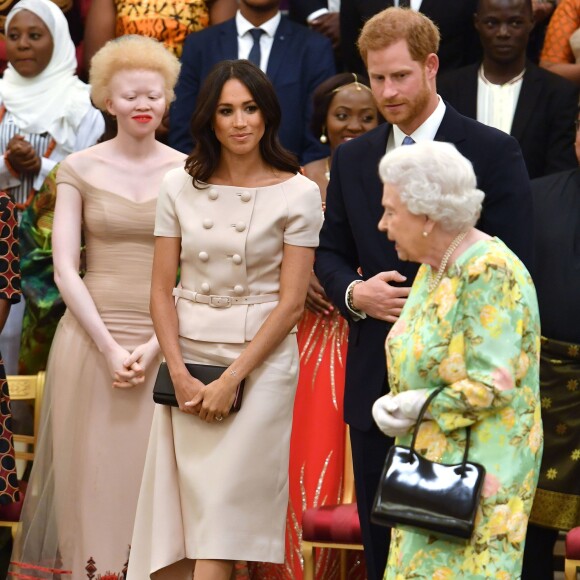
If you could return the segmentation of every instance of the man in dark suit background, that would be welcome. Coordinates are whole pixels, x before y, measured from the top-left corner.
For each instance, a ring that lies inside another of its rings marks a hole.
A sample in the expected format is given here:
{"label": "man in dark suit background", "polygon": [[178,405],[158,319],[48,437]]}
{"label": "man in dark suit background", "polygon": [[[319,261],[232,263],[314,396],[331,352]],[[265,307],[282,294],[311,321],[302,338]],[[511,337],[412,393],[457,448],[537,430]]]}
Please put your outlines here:
{"label": "man in dark suit background", "polygon": [[526,50],[530,34],[534,25],[531,0],[479,0],[474,22],[483,48],[483,61],[442,75],[437,81],[438,94],[462,114],[509,133],[517,139],[521,147],[530,178],[534,178],[577,167],[577,161],[574,150],[575,124],[578,102],[578,89],[573,83],[538,66],[526,59]]}
{"label": "man in dark suit background", "polygon": [[209,72],[216,63],[226,59],[249,58],[264,70],[273,84],[281,105],[282,117],[279,138],[284,147],[296,154],[302,164],[326,157],[329,151],[311,134],[309,129],[312,106],[311,97],[313,90],[324,80],[335,74],[335,68],[331,43],[323,36],[280,15],[279,0],[240,0],[240,7],[235,18],[190,35],[184,44],[181,73],[175,90],[176,98],[170,109],[170,122],[169,145],[187,154],[194,147],[190,131],[190,121],[201,84]]}
{"label": "man in dark suit background", "polygon": [[388,392],[384,343],[389,327],[399,316],[417,269],[417,265],[399,261],[394,246],[376,227],[383,213],[381,202],[383,188],[378,175],[378,164],[385,152],[410,141],[437,140],[450,142],[473,163],[479,186],[486,194],[478,227],[490,235],[498,235],[530,268],[532,259],[533,219],[529,180],[519,146],[513,137],[460,115],[438,97],[435,84],[438,67],[439,34],[432,22],[422,14],[408,9],[390,8],[378,14],[365,24],[358,43],[367,66],[372,90],[379,109],[388,122],[338,148],[334,156],[327,196],[327,207],[315,263],[315,271],[329,298],[350,322],[344,406],[346,422],[350,425],[356,492],[369,580],[382,579],[388,549],[389,529],[370,524],[370,510],[387,451],[392,442],[381,433],[372,420],[371,409],[375,400]]}
{"label": "man in dark suit background", "polygon": [[449,70],[463,66],[473,62],[479,58],[479,49],[473,23],[473,18],[477,0],[341,0],[340,13],[341,54],[346,70],[359,73],[365,73],[365,67],[356,48],[356,42],[360,31],[364,23],[375,14],[389,7],[407,7],[422,12],[438,26],[441,38],[438,56],[441,70]]}
{"label": "man in dark suit background", "polygon": [[340,0],[291,0],[289,4],[289,17],[293,20],[302,24],[311,26],[312,29],[322,34],[331,40],[334,49],[338,50],[340,41],[340,26],[339,22]]}

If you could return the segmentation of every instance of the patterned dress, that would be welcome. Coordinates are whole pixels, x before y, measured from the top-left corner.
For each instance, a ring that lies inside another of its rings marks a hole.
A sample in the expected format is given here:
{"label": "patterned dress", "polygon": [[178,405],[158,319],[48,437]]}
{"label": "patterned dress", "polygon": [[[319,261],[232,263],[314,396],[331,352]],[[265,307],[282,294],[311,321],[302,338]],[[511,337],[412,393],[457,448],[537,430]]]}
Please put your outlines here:
{"label": "patterned dress", "polygon": [[[18,237],[18,230],[14,205],[6,193],[0,191],[0,299],[15,303],[20,300],[20,283]],[[0,353],[0,505],[11,503],[18,500],[18,485],[12,437],[10,403],[8,385],[6,379],[2,358]]]}
{"label": "patterned dress", "polygon": [[[428,459],[452,464],[461,462],[465,443],[466,426],[471,425],[470,460],[482,464],[487,470],[474,533],[469,543],[454,542],[411,528],[394,529],[385,578],[391,580],[437,579],[514,580],[520,576],[526,530],[538,477],[543,441],[539,394],[539,372],[540,328],[536,295],[530,276],[520,261],[498,238],[475,243],[462,254],[433,293],[428,291],[429,266],[421,267],[401,316],[388,335],[386,348],[390,386],[394,393],[415,389],[434,389],[442,385],[449,385],[429,406],[433,419],[422,423],[416,447]],[[411,435],[398,438],[398,443],[409,446]]]}
{"label": "patterned dress", "polygon": [[115,36],[134,34],[156,38],[161,42],[177,56],[181,56],[182,47],[187,35],[205,28],[209,25],[209,12],[208,7],[211,2],[204,0],[155,0],[144,2],[137,0],[114,0],[117,15]]}

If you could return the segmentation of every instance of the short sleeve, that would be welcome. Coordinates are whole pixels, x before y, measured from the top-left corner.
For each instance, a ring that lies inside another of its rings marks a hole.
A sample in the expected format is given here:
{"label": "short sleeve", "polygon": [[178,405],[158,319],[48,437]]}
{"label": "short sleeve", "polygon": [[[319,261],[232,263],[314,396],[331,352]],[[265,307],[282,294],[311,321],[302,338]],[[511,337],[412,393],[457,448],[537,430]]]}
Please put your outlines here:
{"label": "short sleeve", "polygon": [[18,233],[18,226],[15,211],[15,206],[6,193],[0,192],[0,299],[8,300],[12,303],[16,303],[20,301],[21,288],[20,281],[19,256]]}
{"label": "short sleeve", "polygon": [[289,209],[289,215],[284,234],[284,243],[291,245],[316,248],[319,243],[319,235],[323,219],[321,198],[318,186],[314,182],[300,175],[288,182],[285,188]]}
{"label": "short sleeve", "polygon": [[70,185],[82,193],[85,188],[82,181],[71,166],[69,162],[65,158],[60,164],[57,171],[56,178],[56,182],[57,186],[61,184],[65,184]]}
{"label": "short sleeve", "polygon": [[173,172],[170,172],[164,177],[157,200],[155,226],[154,235],[160,237],[181,237],[181,229],[177,214],[175,205],[176,193],[175,189],[172,185],[171,176]]}

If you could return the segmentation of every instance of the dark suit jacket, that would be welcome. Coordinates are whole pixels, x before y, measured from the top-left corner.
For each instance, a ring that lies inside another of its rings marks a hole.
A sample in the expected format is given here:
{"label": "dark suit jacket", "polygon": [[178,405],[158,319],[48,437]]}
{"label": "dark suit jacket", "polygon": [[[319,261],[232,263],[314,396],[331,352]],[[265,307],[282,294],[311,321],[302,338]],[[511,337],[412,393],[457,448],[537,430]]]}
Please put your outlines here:
{"label": "dark suit jacket", "polygon": [[[440,61],[440,70],[448,70],[461,67],[477,60],[480,54],[479,42],[473,23],[473,15],[476,10],[477,0],[423,0],[419,10],[436,23],[441,33],[441,42],[438,54]],[[393,0],[341,0],[340,22],[341,30],[341,51],[346,70],[366,74],[365,68],[356,47],[356,42],[363,24],[371,17],[377,13],[393,5]]]}
{"label": "dark suit jacket", "polygon": [[[282,112],[282,119],[279,135],[281,143],[288,149],[297,155],[303,164],[327,156],[328,150],[311,133],[309,128],[312,108],[311,97],[313,90],[324,80],[335,74],[335,67],[332,47],[330,41],[321,35],[283,17],[276,32],[268,63],[267,74],[276,89]],[[185,153],[191,153],[193,142],[190,133],[190,121],[202,82],[215,64],[221,61],[238,58],[238,42],[235,18],[189,35],[185,42],[182,57],[182,68],[176,88],[176,98],[170,110],[170,124],[169,145]]]}
{"label": "dark suit jacket", "polygon": [[[371,408],[375,400],[387,391],[386,366],[384,343],[390,325],[370,317],[353,323],[345,304],[346,287],[358,276],[357,268],[361,267],[365,280],[383,271],[396,270],[408,277],[405,285],[412,284],[418,265],[398,260],[394,245],[376,228],[383,212],[381,204],[382,184],[378,175],[378,164],[385,152],[391,124],[383,125],[339,147],[333,160],[331,177],[327,193],[327,208],[315,262],[315,271],[330,299],[351,322],[347,358],[344,408],[345,420],[357,429],[368,430],[372,424]],[[499,236],[530,268],[533,248],[533,209],[528,176],[517,141],[506,134],[460,115],[449,104],[435,139],[452,143],[473,164],[479,186],[485,193],[482,214],[477,227],[489,234]]]}
{"label": "dark suit jacket", "polygon": [[293,20],[300,23],[305,24],[308,16],[316,11],[324,8],[328,8],[328,4],[327,0],[290,0],[289,7],[289,17]]}
{"label": "dark suit jacket", "polygon": [[[559,76],[528,62],[514,116],[511,135],[518,140],[531,179],[569,169],[577,168],[578,164],[574,149],[575,133],[575,123],[578,105],[578,89],[576,85]],[[479,63],[442,75],[437,81],[437,88],[440,95],[460,113],[473,119],[477,118],[477,99]]]}

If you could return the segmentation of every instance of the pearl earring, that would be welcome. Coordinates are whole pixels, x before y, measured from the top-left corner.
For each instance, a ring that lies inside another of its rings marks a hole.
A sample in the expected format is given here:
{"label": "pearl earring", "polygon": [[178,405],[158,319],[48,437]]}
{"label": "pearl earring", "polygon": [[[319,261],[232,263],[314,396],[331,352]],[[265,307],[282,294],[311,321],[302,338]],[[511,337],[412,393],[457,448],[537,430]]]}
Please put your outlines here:
{"label": "pearl earring", "polygon": [[326,129],[324,126],[322,129],[322,132],[319,138],[319,139],[322,144],[326,144],[328,141],[328,139],[325,133]]}
{"label": "pearl earring", "polygon": [[422,233],[423,237],[426,237],[424,238],[428,237],[429,233],[427,231],[423,231]]}

